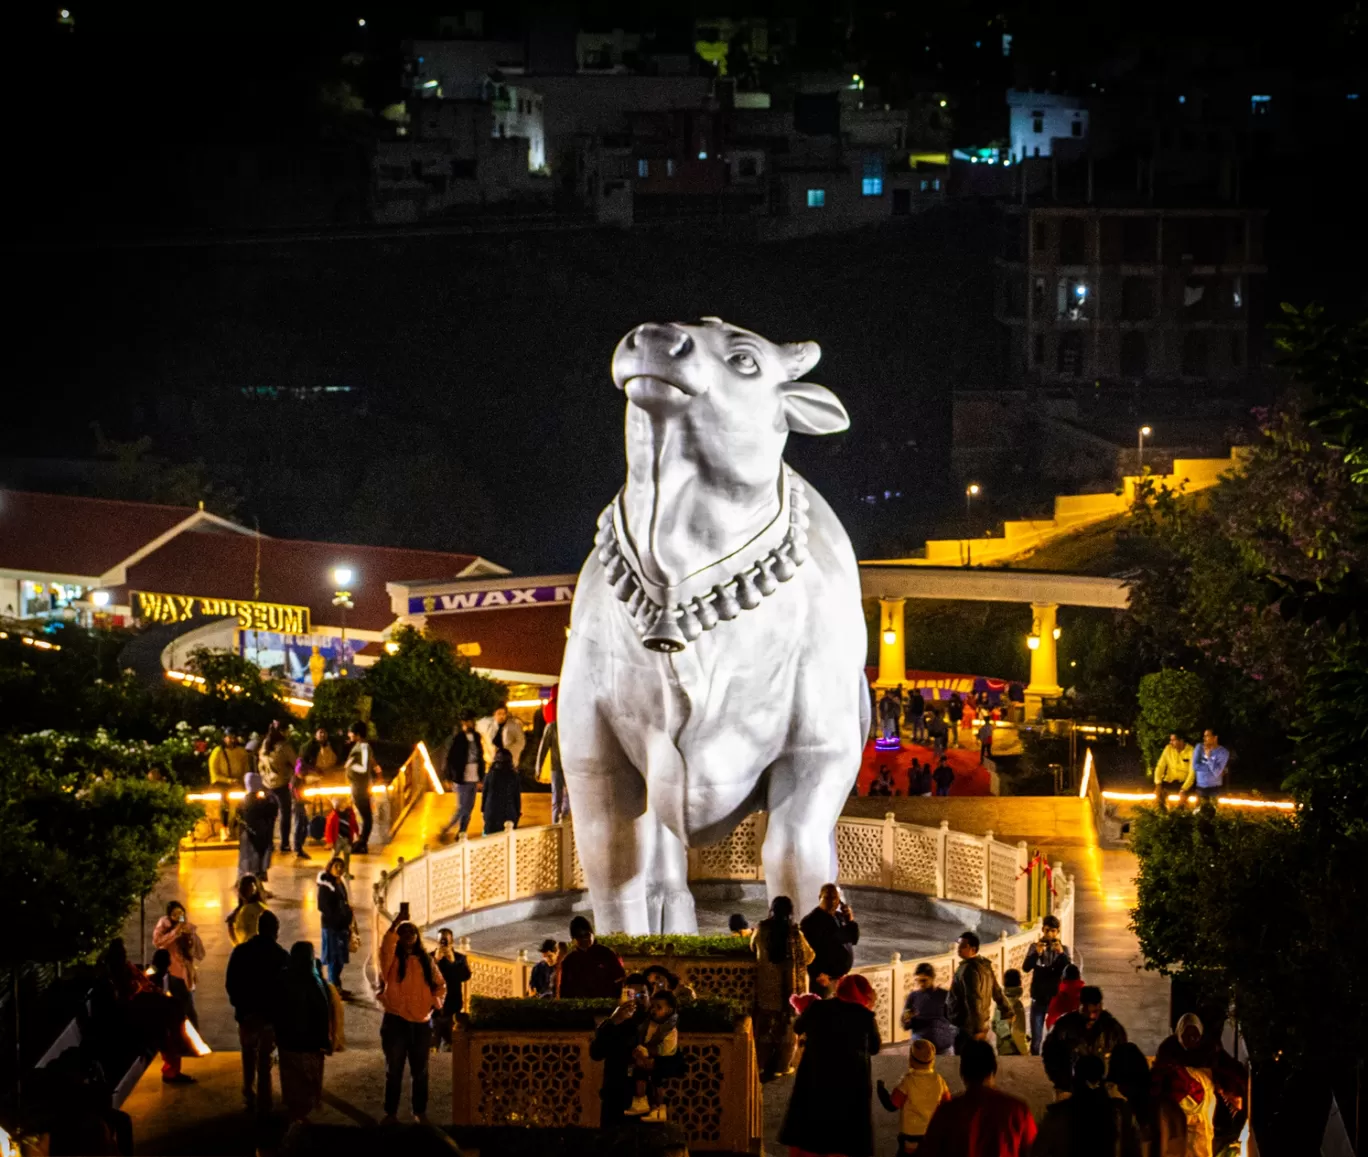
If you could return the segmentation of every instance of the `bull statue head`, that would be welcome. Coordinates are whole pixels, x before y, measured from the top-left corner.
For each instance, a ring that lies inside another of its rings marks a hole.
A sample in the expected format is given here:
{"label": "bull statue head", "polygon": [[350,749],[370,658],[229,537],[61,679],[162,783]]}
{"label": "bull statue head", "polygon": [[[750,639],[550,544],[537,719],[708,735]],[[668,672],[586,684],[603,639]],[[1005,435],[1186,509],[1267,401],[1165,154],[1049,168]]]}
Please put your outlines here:
{"label": "bull statue head", "polygon": [[625,523],[646,578],[666,588],[748,542],[780,508],[783,451],[789,433],[829,434],[847,430],[850,419],[837,397],[824,386],[798,380],[818,363],[821,350],[815,342],[777,343],[712,316],[695,323],[647,323],[634,328],[619,342],[612,360],[612,380],[627,395],[626,438],[628,477],[624,493]]}

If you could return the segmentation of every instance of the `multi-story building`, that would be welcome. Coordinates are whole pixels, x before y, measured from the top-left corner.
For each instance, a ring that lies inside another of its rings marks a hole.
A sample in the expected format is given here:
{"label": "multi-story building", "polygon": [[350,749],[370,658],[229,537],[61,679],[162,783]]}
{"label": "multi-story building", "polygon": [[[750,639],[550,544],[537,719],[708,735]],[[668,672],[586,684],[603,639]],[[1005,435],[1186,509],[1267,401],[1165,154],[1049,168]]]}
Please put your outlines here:
{"label": "multi-story building", "polygon": [[995,313],[1008,332],[1008,362],[1018,380],[1043,384],[1079,383],[1181,384],[1231,392],[1250,380],[1251,344],[1261,311],[1264,214],[1258,210],[1238,208],[1120,208],[1050,205],[1008,209],[1005,249],[999,260],[999,287]]}
{"label": "multi-story building", "polygon": [[1051,156],[1057,141],[1073,142],[1072,149],[1080,147],[1088,138],[1089,114],[1084,102],[1076,97],[1058,93],[1008,90],[1007,101],[1010,112],[1010,157],[1019,162],[1030,158]]}

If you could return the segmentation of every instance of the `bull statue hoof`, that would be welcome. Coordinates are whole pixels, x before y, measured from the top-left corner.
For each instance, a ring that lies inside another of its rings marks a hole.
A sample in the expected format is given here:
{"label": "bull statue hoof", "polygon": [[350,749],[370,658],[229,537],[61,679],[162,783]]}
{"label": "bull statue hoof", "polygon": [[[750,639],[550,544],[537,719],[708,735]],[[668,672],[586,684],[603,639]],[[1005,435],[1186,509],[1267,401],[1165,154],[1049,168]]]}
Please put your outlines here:
{"label": "bull statue hoof", "polygon": [[847,536],[825,501],[782,460],[788,433],[833,434],[848,428],[846,411],[831,390],[799,379],[816,365],[821,352],[814,342],[778,344],[715,317],[697,323],[643,324],[625,335],[614,353],[611,377],[626,398],[626,482],[599,520],[594,547],[578,579],[558,698],[558,729],[566,781],[575,809],[575,836],[600,932],[696,932],[686,850],[722,840],[752,811],[769,812],[762,858],[770,897],[788,895],[800,911],[816,902],[820,885],[831,878],[834,827],[858,770],[871,711],[864,669],[866,637],[857,564]]}

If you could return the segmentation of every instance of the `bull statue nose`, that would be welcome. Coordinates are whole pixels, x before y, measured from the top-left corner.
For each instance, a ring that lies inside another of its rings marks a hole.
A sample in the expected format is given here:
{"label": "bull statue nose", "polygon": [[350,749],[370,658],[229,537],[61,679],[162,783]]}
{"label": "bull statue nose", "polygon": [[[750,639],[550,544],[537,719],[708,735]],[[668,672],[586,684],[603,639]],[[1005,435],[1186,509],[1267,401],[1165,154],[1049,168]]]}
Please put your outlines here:
{"label": "bull statue nose", "polygon": [[626,342],[627,348],[633,351],[652,346],[665,351],[670,358],[681,358],[693,350],[693,340],[689,334],[676,326],[658,323],[644,323],[629,333]]}

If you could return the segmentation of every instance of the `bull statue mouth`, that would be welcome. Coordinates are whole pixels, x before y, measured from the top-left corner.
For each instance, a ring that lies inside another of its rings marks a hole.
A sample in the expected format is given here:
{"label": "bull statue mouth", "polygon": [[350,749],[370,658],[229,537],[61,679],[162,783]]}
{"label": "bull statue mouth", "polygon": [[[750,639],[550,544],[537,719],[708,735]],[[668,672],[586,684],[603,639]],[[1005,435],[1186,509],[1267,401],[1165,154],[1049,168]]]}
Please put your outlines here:
{"label": "bull statue mouth", "polygon": [[691,384],[685,384],[656,374],[640,373],[624,378],[621,387],[629,402],[646,409],[662,406],[678,406],[704,394],[706,390]]}

